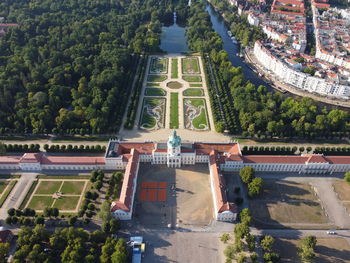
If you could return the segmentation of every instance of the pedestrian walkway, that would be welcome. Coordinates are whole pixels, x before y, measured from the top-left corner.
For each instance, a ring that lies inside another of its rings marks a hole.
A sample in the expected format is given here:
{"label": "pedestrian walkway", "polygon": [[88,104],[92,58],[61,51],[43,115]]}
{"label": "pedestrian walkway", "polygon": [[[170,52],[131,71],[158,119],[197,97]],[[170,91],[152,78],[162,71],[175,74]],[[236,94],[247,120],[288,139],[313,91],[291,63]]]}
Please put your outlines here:
{"label": "pedestrian walkway", "polygon": [[5,220],[7,216],[7,210],[11,208],[19,208],[31,186],[36,179],[36,178],[38,174],[36,173],[22,173],[21,177],[19,178],[17,183],[7,198],[5,202],[0,210],[0,218],[1,220]]}

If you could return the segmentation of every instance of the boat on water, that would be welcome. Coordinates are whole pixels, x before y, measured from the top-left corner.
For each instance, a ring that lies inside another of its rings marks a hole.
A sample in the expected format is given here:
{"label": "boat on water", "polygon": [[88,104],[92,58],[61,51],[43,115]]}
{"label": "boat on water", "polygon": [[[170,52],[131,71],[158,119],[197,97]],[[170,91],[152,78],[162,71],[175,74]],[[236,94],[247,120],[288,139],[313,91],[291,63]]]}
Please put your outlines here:
{"label": "boat on water", "polygon": [[227,34],[230,36],[228,37],[232,37],[232,32],[231,31],[227,31]]}
{"label": "boat on water", "polygon": [[237,44],[238,43],[236,39],[234,38],[236,37],[231,37],[232,42],[235,44]]}

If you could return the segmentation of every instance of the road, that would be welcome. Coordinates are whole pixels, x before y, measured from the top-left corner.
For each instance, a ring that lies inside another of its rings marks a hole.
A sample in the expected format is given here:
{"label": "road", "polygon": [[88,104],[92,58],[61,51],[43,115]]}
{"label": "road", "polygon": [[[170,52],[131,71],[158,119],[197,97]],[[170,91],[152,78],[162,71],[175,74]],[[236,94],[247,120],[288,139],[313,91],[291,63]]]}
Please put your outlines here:
{"label": "road", "polygon": [[22,173],[21,177],[19,178],[17,183],[7,198],[5,202],[0,210],[0,218],[1,220],[5,220],[7,216],[7,210],[11,208],[19,208],[32,184],[35,180],[38,174],[36,173]]}

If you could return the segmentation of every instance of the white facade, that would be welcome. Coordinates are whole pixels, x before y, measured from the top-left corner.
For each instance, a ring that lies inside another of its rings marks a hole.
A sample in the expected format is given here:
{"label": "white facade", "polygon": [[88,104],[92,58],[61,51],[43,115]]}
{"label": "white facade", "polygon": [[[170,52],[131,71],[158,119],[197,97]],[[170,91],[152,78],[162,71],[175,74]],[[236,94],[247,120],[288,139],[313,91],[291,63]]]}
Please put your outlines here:
{"label": "white facade", "polygon": [[291,85],[296,88],[302,89],[309,92],[312,92],[327,96],[340,98],[345,99],[349,99],[350,93],[350,87],[333,82],[328,81],[322,78],[315,77],[304,73],[289,66],[285,63],[276,57],[266,48],[258,41],[254,44],[254,54],[258,61],[262,65],[267,69],[272,71],[281,81],[287,84]]}

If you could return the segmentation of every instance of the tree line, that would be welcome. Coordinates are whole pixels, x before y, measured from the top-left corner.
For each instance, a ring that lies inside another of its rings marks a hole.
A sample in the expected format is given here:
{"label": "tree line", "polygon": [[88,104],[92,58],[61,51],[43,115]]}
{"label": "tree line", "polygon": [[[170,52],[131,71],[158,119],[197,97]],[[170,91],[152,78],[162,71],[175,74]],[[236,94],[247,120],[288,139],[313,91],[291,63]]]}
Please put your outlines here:
{"label": "tree line", "polygon": [[159,42],[162,22],[167,20],[174,6],[173,1],[139,0],[131,1],[121,0],[115,1],[103,0],[99,1],[59,0],[54,2],[47,0],[36,2],[16,0],[0,2],[0,14],[9,22],[18,22],[19,26],[11,29],[0,40],[0,133],[24,133],[45,134],[49,133],[74,134],[106,133],[118,131],[130,91],[129,84],[133,79],[134,70],[138,61],[139,53],[159,51]]}

